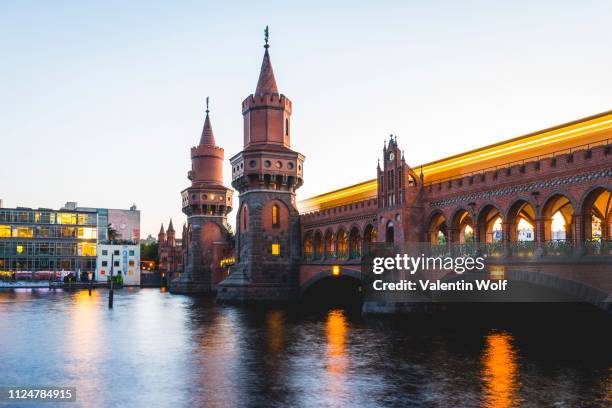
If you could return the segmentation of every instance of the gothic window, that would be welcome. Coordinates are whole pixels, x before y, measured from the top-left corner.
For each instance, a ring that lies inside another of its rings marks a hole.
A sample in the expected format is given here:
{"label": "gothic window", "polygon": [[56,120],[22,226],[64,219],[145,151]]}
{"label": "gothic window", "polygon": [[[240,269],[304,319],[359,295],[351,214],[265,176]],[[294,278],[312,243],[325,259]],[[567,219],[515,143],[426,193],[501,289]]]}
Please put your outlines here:
{"label": "gothic window", "polygon": [[278,228],[280,227],[279,212],[279,206],[275,204],[272,208],[272,227],[274,228]]}
{"label": "gothic window", "polygon": [[289,135],[289,122],[287,118],[285,120],[285,136],[288,137]]}

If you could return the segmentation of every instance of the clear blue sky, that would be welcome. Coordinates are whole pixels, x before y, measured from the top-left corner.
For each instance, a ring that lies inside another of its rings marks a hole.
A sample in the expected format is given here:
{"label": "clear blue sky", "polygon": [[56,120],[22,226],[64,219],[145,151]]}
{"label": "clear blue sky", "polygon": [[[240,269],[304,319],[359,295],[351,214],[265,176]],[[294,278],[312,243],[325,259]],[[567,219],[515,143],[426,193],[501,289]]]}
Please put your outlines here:
{"label": "clear blue sky", "polygon": [[[142,234],[155,233],[171,216],[179,230],[182,222],[180,191],[188,185],[189,148],[198,142],[203,120],[203,100],[210,95],[213,130],[228,159],[242,148],[241,100],[254,91],[263,52],[263,27],[270,24],[272,61],[280,90],[293,100],[293,147],[306,155],[305,180],[298,199],[375,177],[376,161],[385,138],[393,132],[404,149],[409,164],[416,165],[473,148],[589,115],[612,109],[612,1],[474,2],[449,1],[349,2],[206,2],[102,1],[94,2],[2,1],[0,7],[0,152],[2,159],[0,194],[6,206],[59,207],[66,201],[77,201],[84,206],[127,208],[134,202],[142,209]],[[229,186],[230,167],[228,162],[224,174]]]}

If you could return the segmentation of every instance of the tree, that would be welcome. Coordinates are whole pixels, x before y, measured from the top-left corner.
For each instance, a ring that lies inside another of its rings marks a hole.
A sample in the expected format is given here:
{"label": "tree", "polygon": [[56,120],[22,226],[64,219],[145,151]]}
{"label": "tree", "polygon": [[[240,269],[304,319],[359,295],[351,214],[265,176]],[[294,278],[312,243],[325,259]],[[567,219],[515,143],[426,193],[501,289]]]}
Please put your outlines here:
{"label": "tree", "polygon": [[117,231],[113,228],[112,224],[109,223],[107,229],[108,227],[108,239],[109,241],[113,241],[117,240],[118,235]]}
{"label": "tree", "polygon": [[151,243],[149,244],[143,243],[140,244],[141,252],[141,260],[148,261],[157,261],[158,253],[158,243]]}

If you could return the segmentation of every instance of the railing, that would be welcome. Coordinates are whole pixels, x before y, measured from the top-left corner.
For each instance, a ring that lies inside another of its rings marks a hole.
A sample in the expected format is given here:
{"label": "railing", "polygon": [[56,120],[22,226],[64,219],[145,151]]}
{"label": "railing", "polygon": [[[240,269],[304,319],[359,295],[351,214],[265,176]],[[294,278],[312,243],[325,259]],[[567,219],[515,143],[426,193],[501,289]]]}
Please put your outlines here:
{"label": "railing", "polygon": [[470,172],[447,177],[426,182],[423,186],[429,186],[445,182],[482,174],[488,171],[495,171],[507,168],[516,165],[524,165],[528,162],[539,161],[545,158],[554,157],[565,154],[570,154],[576,151],[586,149],[587,150],[597,146],[609,146],[612,139],[608,138],[586,144],[579,145],[564,149],[545,154],[533,156],[526,158],[509,162],[503,163],[499,165],[489,167],[476,170]]}
{"label": "railing", "polygon": [[496,259],[527,259],[581,256],[612,256],[612,241],[597,239],[584,241],[583,245],[578,245],[570,240],[552,240],[543,242],[529,241],[521,241],[507,242],[499,241],[483,243],[475,242],[438,244],[422,243],[398,245],[384,243],[364,244],[363,253],[357,249],[349,254],[345,252],[331,253],[324,257],[317,257],[312,254],[304,254],[304,261],[349,261],[360,260],[371,254],[378,256],[392,256],[397,253],[401,253],[412,246],[417,252],[426,254],[432,257],[455,257],[478,256]]}
{"label": "railing", "polygon": [[597,239],[593,240],[589,240],[585,241],[584,247],[586,255],[599,255],[608,256],[612,255],[612,241],[606,240]]}
{"label": "railing", "polygon": [[571,241],[567,240],[553,240],[549,241],[545,241],[542,245],[543,256],[570,256],[574,251],[574,245]]}

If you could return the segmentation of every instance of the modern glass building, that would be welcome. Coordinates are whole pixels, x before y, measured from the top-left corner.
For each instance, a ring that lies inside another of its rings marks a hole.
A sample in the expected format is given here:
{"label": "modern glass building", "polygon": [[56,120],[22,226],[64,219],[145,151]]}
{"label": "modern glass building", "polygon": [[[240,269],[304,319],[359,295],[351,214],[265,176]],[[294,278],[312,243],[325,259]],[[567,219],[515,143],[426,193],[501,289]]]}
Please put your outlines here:
{"label": "modern glass building", "polygon": [[96,268],[97,241],[107,239],[108,221],[108,210],[88,208],[79,208],[68,203],[63,209],[55,210],[42,208],[34,209],[20,207],[12,209],[0,208],[0,278],[27,278],[29,273],[33,279],[48,279],[52,272],[66,272],[81,273],[94,272]]}

